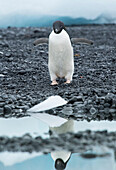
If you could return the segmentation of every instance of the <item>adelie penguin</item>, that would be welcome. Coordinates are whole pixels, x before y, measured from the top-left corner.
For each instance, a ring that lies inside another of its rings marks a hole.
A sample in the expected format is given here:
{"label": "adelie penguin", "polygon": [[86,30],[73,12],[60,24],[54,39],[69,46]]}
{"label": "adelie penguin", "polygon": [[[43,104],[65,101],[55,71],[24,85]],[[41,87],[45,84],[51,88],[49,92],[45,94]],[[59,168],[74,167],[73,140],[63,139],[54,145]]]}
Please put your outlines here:
{"label": "adelie penguin", "polygon": [[49,43],[49,54],[48,65],[50,76],[52,82],[51,85],[56,85],[58,84],[56,80],[58,78],[65,78],[66,80],[65,84],[69,84],[72,80],[72,78],[74,71],[74,55],[73,48],[71,42],[75,44],[82,43],[92,44],[94,43],[90,40],[82,38],[74,38],[70,39],[70,38],[65,27],[64,23],[60,21],[57,21],[53,23],[53,29],[49,36],[49,40],[48,38],[40,38],[35,41],[34,44],[35,45],[46,43]]}

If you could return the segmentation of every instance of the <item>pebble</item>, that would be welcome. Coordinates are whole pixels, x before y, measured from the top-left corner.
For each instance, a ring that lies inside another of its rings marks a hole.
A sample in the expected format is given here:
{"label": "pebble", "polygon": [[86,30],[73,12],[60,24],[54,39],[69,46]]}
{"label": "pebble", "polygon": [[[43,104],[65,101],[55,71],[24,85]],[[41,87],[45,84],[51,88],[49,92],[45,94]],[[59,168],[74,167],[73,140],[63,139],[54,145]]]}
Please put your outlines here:
{"label": "pebble", "polygon": [[1,50],[0,53],[2,56],[4,54]]}
{"label": "pebble", "polygon": [[3,107],[5,104],[5,102],[0,102],[0,107]]}
{"label": "pebble", "polygon": [[3,115],[3,108],[0,108],[0,115]]}
{"label": "pebble", "polygon": [[73,113],[72,108],[73,107],[65,107],[62,109],[62,113],[65,115],[72,115],[72,111]]}
{"label": "pebble", "polygon": [[90,112],[92,115],[96,113],[98,111],[93,107],[91,107]]}
{"label": "pebble", "polygon": [[12,110],[10,106],[5,105],[4,108],[4,113],[5,117],[6,115],[10,115],[12,112]]}
{"label": "pebble", "polygon": [[9,52],[8,52],[4,55],[9,58],[9,56],[10,58],[12,54]]}
{"label": "pebble", "polygon": [[16,97],[13,95],[9,95],[9,98],[13,99],[12,100],[12,101],[16,101]]}
{"label": "pebble", "polygon": [[0,74],[0,77],[5,77],[5,75],[4,74]]}
{"label": "pebble", "polygon": [[116,116],[116,109],[109,109],[109,112],[113,114],[113,112]]}

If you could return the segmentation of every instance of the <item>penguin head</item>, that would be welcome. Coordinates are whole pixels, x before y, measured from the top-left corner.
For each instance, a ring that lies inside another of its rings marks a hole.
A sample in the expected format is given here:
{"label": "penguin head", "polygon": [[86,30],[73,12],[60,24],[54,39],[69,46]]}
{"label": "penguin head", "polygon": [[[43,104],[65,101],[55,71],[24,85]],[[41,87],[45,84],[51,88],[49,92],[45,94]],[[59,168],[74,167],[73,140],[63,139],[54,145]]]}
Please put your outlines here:
{"label": "penguin head", "polygon": [[63,29],[66,30],[64,23],[60,21],[57,21],[53,23],[53,29],[56,34],[62,33],[61,32]]}
{"label": "penguin head", "polygon": [[58,158],[57,160],[56,158],[55,165],[56,170],[64,170],[66,167],[66,163],[64,163],[64,161],[62,159]]}

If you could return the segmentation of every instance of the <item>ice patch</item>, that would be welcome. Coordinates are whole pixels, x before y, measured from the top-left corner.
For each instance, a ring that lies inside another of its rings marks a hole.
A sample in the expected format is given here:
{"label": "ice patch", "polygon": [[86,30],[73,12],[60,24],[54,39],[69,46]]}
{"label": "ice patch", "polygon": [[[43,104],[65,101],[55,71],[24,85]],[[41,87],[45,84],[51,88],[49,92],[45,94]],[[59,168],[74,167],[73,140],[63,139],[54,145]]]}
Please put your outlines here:
{"label": "ice patch", "polygon": [[27,112],[35,113],[47,110],[57,107],[64,105],[68,102],[61,97],[57,95],[56,96],[52,96],[47,99],[44,101],[36,105],[28,110]]}

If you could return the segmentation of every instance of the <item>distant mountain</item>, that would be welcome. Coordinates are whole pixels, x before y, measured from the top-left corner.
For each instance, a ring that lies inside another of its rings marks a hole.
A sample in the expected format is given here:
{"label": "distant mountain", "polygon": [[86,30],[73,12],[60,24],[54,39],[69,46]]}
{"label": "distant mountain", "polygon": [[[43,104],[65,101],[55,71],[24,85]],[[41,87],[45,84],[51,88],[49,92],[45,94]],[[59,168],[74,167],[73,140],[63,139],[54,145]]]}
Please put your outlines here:
{"label": "distant mountain", "polygon": [[94,19],[87,19],[82,17],[78,18],[65,17],[55,16],[45,16],[29,15],[17,14],[13,14],[8,16],[0,17],[0,27],[14,26],[19,27],[33,26],[34,27],[45,27],[52,26],[52,23],[57,20],[59,20],[63,21],[65,25],[70,25],[87,24],[111,24],[116,23],[116,18],[113,18],[109,16],[103,14]]}
{"label": "distant mountain", "polygon": [[116,18],[113,18],[109,16],[103,15],[98,16],[97,18],[93,19],[88,19],[80,17],[81,18],[76,18],[64,17],[60,17],[61,20],[67,25],[71,25],[86,24],[112,24],[116,23]]}
{"label": "distant mountain", "polygon": [[116,18],[112,18],[111,16],[105,15],[104,16],[103,14],[99,16],[95,19],[92,21],[96,24],[113,24],[114,23],[115,25],[116,21]]}

